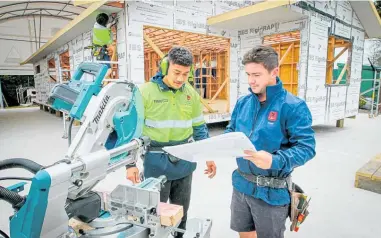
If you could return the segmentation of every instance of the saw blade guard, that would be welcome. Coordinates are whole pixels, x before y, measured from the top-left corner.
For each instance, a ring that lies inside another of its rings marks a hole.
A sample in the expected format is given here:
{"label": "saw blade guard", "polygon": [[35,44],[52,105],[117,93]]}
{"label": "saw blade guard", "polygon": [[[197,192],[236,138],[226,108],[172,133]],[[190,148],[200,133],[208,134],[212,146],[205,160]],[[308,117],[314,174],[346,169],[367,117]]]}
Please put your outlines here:
{"label": "saw blade guard", "polygon": [[[135,138],[140,138],[143,132],[144,114],[144,108],[143,99],[138,87],[134,85],[132,90],[132,94],[130,103],[125,111],[117,111],[113,118],[114,130],[110,134],[105,144],[105,148],[108,150],[116,148],[129,142]],[[130,153],[125,153],[112,158],[109,163],[112,164],[127,156]]]}
{"label": "saw blade guard", "polygon": [[111,149],[119,146],[129,142],[135,138],[139,138],[142,136],[144,119],[144,110],[143,99],[141,94],[138,88],[134,86],[132,95],[131,100],[128,107],[126,111],[120,111],[116,112],[113,118],[113,123],[115,127],[113,133],[111,133],[106,143],[106,148]]}

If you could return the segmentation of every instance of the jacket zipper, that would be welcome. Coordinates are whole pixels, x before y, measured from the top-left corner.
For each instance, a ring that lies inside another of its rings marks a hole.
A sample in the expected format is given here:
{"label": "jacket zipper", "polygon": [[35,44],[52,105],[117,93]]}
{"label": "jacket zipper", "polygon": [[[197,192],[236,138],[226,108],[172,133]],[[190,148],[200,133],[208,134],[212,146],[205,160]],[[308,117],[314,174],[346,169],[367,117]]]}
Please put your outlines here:
{"label": "jacket zipper", "polygon": [[[259,103],[257,102],[257,109],[258,107],[259,105],[259,110],[258,109],[256,110],[256,114],[254,119],[252,129],[249,135],[249,139],[251,139],[251,137],[254,131],[256,122],[257,122],[259,112],[260,112],[260,110],[264,108],[262,108],[261,108],[260,101]],[[252,173],[252,168],[250,166],[250,161],[247,161],[248,165],[248,167],[251,173],[254,175],[253,171]],[[256,185],[255,187],[254,185],[252,193],[254,197],[255,195],[256,189]],[[271,107],[274,102],[274,100],[272,100],[271,104],[268,106]],[[264,107],[265,107],[267,103],[266,101],[264,106],[263,104]],[[255,100],[254,97],[253,100]]]}
{"label": "jacket zipper", "polygon": [[[254,100],[256,104],[256,108],[255,108],[256,110],[254,119],[252,124],[252,128],[250,133],[249,135],[249,139],[251,139],[251,137],[254,131],[256,122],[257,120],[260,109],[259,107],[259,111],[258,108],[258,103],[255,99],[253,96],[253,100]],[[247,161],[247,164],[249,169],[251,173],[251,174],[255,175],[254,174],[251,167],[250,166],[250,161]],[[255,196],[256,186],[253,186],[253,190],[252,192],[253,196]],[[260,102],[259,105],[260,106]]]}
{"label": "jacket zipper", "polygon": [[[260,107],[258,111],[258,102],[256,102],[257,106],[256,104],[256,110],[255,114],[256,113],[253,121],[252,128],[252,129],[249,135],[249,139],[250,139],[254,131],[256,122],[257,120],[260,109]],[[254,96],[253,99],[254,100],[255,100]]]}

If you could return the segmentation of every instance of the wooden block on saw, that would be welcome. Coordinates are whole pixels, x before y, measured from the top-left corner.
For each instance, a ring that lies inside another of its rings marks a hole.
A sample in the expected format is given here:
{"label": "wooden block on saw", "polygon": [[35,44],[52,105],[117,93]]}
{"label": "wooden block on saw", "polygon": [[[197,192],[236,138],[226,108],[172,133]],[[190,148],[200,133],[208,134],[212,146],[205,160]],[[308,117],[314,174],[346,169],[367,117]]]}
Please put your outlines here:
{"label": "wooden block on saw", "polygon": [[379,154],[369,161],[356,172],[355,185],[355,187],[370,191],[381,194],[381,154]]}
{"label": "wooden block on saw", "polygon": [[79,230],[81,230],[85,231],[94,229],[94,228],[90,226],[86,223],[80,221],[73,218],[71,218],[68,225],[72,228],[73,228],[76,233],[79,234]]}
{"label": "wooden block on saw", "polygon": [[179,205],[164,203],[160,203],[159,206],[160,215],[161,225],[166,226],[176,226],[181,220],[184,214],[183,211],[183,207]]}

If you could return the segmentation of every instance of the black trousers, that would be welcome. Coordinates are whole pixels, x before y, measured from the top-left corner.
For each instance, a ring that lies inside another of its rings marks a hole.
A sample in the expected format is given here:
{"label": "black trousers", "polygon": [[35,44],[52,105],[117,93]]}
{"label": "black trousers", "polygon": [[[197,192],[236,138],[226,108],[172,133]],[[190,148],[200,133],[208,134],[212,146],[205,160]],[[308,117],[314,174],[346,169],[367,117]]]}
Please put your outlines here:
{"label": "black trousers", "polygon": [[[167,202],[169,198],[169,203],[183,206],[184,214],[181,222],[178,227],[178,228],[182,229],[186,229],[187,213],[189,208],[191,195],[192,175],[191,173],[190,175],[181,179],[169,181],[166,182],[161,190],[160,195],[160,202]],[[183,237],[183,233],[178,232],[175,236],[175,238],[179,238]]]}

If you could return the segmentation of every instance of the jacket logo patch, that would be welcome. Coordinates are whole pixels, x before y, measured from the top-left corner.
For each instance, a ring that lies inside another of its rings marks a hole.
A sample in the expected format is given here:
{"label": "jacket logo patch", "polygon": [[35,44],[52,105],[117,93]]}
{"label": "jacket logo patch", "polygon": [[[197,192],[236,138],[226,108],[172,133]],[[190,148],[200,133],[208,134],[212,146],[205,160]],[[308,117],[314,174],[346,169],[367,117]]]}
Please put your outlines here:
{"label": "jacket logo patch", "polygon": [[269,113],[268,120],[272,122],[273,122],[277,120],[278,112],[272,111]]}
{"label": "jacket logo patch", "polygon": [[191,100],[191,96],[189,95],[187,95],[187,100],[190,101]]}

